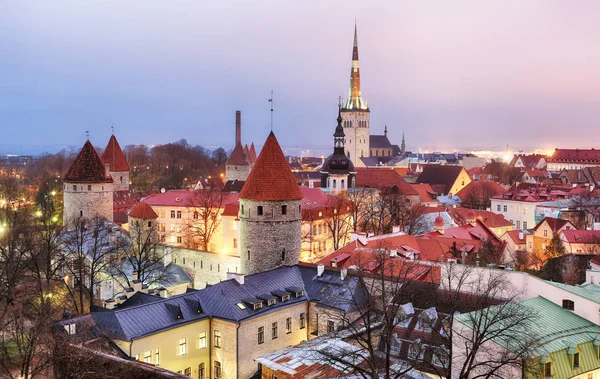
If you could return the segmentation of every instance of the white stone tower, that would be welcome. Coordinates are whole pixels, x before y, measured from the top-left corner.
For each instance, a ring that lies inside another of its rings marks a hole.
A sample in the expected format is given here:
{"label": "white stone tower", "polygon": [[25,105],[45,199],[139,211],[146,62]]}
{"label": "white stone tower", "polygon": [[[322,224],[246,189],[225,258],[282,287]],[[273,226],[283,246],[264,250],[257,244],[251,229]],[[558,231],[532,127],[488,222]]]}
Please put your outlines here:
{"label": "white stone tower", "polygon": [[108,164],[104,165],[89,139],[84,145],[63,180],[64,186],[64,202],[63,219],[64,225],[68,226],[80,218],[88,220],[98,216],[113,221],[113,180],[109,173]]}
{"label": "white stone tower", "polygon": [[115,136],[111,135],[108,143],[102,155],[102,162],[109,165],[109,171],[114,183],[114,191],[129,191],[130,172],[130,168],[123,152]]}
{"label": "white stone tower", "polygon": [[342,107],[341,114],[346,140],[345,144],[346,154],[358,166],[364,166],[360,158],[370,156],[370,111],[366,102],[361,96],[360,77],[357,36],[357,27],[355,23],[353,52],[349,94],[346,104]]}
{"label": "white stone tower", "polygon": [[301,249],[302,194],[275,136],[271,131],[251,172],[240,193],[240,208],[239,212],[240,226],[240,246],[241,272],[247,275],[275,268],[284,265],[296,264],[299,260]]}

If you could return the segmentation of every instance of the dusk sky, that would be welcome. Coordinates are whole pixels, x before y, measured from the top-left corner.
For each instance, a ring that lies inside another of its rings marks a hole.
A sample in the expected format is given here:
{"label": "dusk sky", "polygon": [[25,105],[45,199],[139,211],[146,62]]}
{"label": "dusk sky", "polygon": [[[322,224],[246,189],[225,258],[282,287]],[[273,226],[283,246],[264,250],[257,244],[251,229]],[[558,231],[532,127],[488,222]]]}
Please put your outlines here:
{"label": "dusk sky", "polygon": [[354,18],[357,17],[362,90],[371,110],[371,134],[381,134],[387,122],[391,142],[399,144],[404,131],[408,149],[499,148],[509,144],[510,148],[600,147],[600,1],[515,0],[511,1],[249,1],[148,1],[85,1],[5,1],[0,4],[0,123],[2,144],[84,145],[86,129],[95,145],[105,145],[113,123],[121,145],[166,143],[185,138],[190,144],[233,146],[235,109],[242,110],[243,142],[263,143],[269,131],[269,99],[271,88],[275,94],[274,131],[284,147],[330,146],[337,116],[337,97],[348,95]]}

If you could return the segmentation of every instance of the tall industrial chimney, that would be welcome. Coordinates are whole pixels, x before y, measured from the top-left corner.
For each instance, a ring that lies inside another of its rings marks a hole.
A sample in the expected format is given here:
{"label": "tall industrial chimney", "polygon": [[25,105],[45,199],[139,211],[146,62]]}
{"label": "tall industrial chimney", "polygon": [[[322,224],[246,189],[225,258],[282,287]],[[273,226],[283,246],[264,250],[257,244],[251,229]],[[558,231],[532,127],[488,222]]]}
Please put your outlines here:
{"label": "tall industrial chimney", "polygon": [[241,111],[237,110],[236,113],[236,137],[235,142],[237,146],[238,143],[241,144]]}

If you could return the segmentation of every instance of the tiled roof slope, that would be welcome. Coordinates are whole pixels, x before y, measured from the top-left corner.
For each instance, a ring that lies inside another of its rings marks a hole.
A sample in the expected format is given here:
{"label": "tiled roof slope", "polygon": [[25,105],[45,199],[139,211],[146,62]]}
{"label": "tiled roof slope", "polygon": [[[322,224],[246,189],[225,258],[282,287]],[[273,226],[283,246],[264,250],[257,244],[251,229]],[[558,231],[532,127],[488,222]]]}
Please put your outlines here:
{"label": "tiled roof slope", "polygon": [[379,148],[392,148],[392,145],[386,135],[370,135],[369,138],[370,142],[369,146],[376,149]]}
{"label": "tiled roof slope", "polygon": [[417,191],[393,169],[387,168],[356,168],[357,173],[356,176],[356,187],[365,187],[376,188],[380,190],[391,188],[395,186],[401,194],[408,195],[418,195]]}
{"label": "tiled roof slope", "polygon": [[108,143],[103,153],[101,158],[104,164],[109,164],[110,171],[129,171],[130,169],[125,156],[115,136],[111,135]]}
{"label": "tiled roof slope", "polygon": [[545,217],[542,221],[533,228],[534,231],[538,230],[540,227],[544,222],[545,221],[554,233],[558,232],[561,228],[570,223],[573,228],[573,225],[568,221],[569,220],[550,217]]}
{"label": "tiled roof slope", "polygon": [[257,159],[256,149],[255,148],[254,143],[252,143],[249,152],[249,157],[250,163],[255,163]]}
{"label": "tiled roof slope", "polygon": [[592,148],[593,149],[560,149],[556,148],[554,152],[547,160],[549,162],[560,162],[571,163],[575,162],[586,163],[600,163],[600,150]]}
{"label": "tiled roof slope", "polygon": [[89,139],[84,145],[65,176],[64,177],[63,181],[67,183],[112,183],[113,181],[111,177],[107,174],[103,163]]}
{"label": "tiled roof slope", "polygon": [[432,164],[423,166],[423,170],[417,179],[416,183],[423,183],[444,185],[444,193],[448,194],[459,175],[464,168],[460,166]]}
{"label": "tiled roof slope", "polygon": [[248,165],[247,159],[245,154],[244,149],[240,143],[237,143],[228,159],[226,163],[226,165]]}
{"label": "tiled roof slope", "polygon": [[132,217],[142,219],[154,219],[158,218],[158,216],[151,206],[144,202],[139,202],[134,206],[129,214],[129,217]]}
{"label": "tiled roof slope", "polygon": [[[210,317],[236,322],[268,313],[272,311],[307,301],[320,303],[329,308],[350,312],[356,309],[357,305],[364,304],[366,294],[359,277],[349,275],[342,281],[339,272],[327,270],[318,278],[316,266],[284,266],[271,270],[246,276],[243,286],[233,279],[228,279],[204,289],[124,309],[91,313],[103,331],[113,338],[128,341]],[[261,295],[271,295],[274,291],[291,293],[290,300],[283,302],[278,298],[275,305],[268,306],[264,303],[262,308],[255,310],[248,304],[242,310],[237,304]],[[294,291],[303,291],[302,296],[296,297]]]}
{"label": "tiled roof slope", "polygon": [[240,193],[240,199],[271,201],[296,200],[302,199],[302,194],[290,168],[286,160],[282,150],[273,132],[271,132],[268,137],[257,160]]}

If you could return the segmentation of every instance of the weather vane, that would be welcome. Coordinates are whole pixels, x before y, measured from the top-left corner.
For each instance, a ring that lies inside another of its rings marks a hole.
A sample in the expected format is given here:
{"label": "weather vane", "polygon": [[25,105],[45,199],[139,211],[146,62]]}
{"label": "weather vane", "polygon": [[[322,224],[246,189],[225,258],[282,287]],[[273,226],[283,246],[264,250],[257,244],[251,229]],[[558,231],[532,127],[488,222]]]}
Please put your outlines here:
{"label": "weather vane", "polygon": [[110,133],[114,135],[114,124],[112,124],[111,129],[111,130],[112,133]]}
{"label": "weather vane", "polygon": [[87,140],[89,140],[90,134],[89,130],[86,130],[85,132]]}
{"label": "weather vane", "polygon": [[271,90],[271,96],[269,100],[268,100],[271,106],[270,109],[270,121],[271,133],[273,130],[273,90]]}

